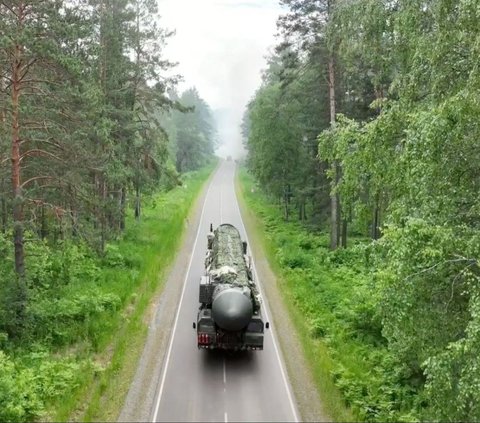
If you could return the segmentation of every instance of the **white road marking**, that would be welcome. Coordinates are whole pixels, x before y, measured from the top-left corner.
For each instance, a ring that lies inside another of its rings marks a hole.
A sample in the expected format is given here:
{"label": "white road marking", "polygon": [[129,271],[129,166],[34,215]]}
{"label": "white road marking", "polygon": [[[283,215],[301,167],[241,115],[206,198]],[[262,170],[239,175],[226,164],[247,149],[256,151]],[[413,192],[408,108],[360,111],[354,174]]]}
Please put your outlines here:
{"label": "white road marking", "polygon": [[220,210],[220,224],[224,223],[223,222],[223,214],[222,197],[223,199],[222,194],[222,189],[221,189],[222,187],[220,186],[220,208],[219,206]]}
{"label": "white road marking", "polygon": [[225,418],[225,423],[227,423],[228,422],[227,409],[227,361],[223,355],[223,386],[224,384],[223,391],[223,405],[225,409],[225,414],[224,412]]}
{"label": "white road marking", "polygon": [[[270,328],[274,349],[278,360],[281,373],[286,389],[288,397],[294,418],[296,423],[300,421],[294,403],[292,394],[286,376],[282,360],[280,359],[280,355],[276,340],[275,334],[273,328]],[[236,204],[240,218],[240,221],[242,225],[248,245],[250,245],[250,243],[241,213],[237,196],[234,190],[236,200]],[[260,292],[262,298],[264,298],[263,291],[258,276],[253,257],[252,255],[252,266],[254,270],[255,279],[259,288]],[[267,310],[266,305],[264,308],[264,313],[267,321],[270,321]],[[266,303],[266,300],[263,301]]]}
{"label": "white road marking", "polygon": [[206,204],[206,200],[210,191],[212,184],[211,180],[204,200],[196,236],[193,246],[187,272],[183,283],[183,287],[181,296],[175,319],[169,346],[167,356],[163,373],[160,387],[157,399],[155,410],[153,417],[152,422],[156,422],[156,421],[165,383],[166,376],[173,344],[174,338],[176,333],[176,329],[183,300],[187,283],[188,278],[189,276],[194,254],[198,240],[203,219]]}
{"label": "white road marking", "polygon": [[223,361],[223,381],[226,386],[226,360],[224,356]]}

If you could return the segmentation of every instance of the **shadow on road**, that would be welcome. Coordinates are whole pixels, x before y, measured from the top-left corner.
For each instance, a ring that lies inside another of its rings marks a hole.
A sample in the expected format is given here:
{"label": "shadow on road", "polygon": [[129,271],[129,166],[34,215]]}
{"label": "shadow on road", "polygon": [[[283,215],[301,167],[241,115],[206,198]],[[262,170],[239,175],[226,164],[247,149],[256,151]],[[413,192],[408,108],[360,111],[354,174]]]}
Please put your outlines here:
{"label": "shadow on road", "polygon": [[257,355],[263,353],[260,351],[245,351],[231,352],[219,350],[203,350],[198,352],[202,355],[202,363],[207,369],[209,368],[213,370],[218,368],[218,366],[223,366],[224,359],[229,371],[230,372],[240,372],[247,373],[256,371],[258,367],[258,359]]}

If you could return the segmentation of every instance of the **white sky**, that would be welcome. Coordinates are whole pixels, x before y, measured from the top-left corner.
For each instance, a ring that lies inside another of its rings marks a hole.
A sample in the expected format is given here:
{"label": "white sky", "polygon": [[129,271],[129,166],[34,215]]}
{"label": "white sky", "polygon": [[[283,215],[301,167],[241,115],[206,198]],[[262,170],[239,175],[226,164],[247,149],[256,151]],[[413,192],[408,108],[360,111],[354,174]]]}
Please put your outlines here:
{"label": "white sky", "polygon": [[218,136],[221,145],[217,153],[222,156],[231,155],[235,157],[242,155],[240,124],[244,109],[261,82],[261,70],[266,67],[266,57],[270,48],[275,44],[276,20],[282,12],[277,0],[157,0],[161,17],[160,26],[176,30],[176,35],[170,38],[164,54],[165,58],[179,63],[174,72],[184,76],[184,82],[178,87],[180,91],[195,85],[200,95],[220,117],[217,122]]}

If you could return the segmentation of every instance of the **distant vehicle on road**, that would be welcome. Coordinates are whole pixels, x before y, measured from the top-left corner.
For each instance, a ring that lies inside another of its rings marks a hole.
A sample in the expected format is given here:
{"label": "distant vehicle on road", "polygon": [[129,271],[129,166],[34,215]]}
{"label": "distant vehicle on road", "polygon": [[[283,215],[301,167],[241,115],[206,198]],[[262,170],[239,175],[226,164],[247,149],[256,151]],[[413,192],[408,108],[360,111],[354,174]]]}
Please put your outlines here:
{"label": "distant vehicle on road", "polygon": [[231,161],[232,160],[232,156],[228,155],[226,159],[228,160],[226,161]]}
{"label": "distant vehicle on road", "polygon": [[207,256],[205,262],[205,275],[200,279],[199,298],[200,306],[196,322],[192,326],[197,329],[197,340],[198,348],[209,349],[238,350],[263,350],[264,328],[269,328],[269,323],[264,324],[260,312],[261,298],[252,277],[251,260],[247,253],[247,243],[242,241],[238,231],[232,224],[222,224],[214,232],[211,224],[208,236]]}

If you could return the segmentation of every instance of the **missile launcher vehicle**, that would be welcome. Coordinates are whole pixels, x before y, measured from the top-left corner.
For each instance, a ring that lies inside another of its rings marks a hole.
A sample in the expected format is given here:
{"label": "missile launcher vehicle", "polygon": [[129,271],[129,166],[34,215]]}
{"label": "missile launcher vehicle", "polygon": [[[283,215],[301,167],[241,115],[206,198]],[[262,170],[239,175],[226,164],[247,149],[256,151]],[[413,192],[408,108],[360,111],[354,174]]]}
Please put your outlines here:
{"label": "missile launcher vehicle", "polygon": [[197,329],[197,340],[198,348],[209,349],[238,350],[263,350],[264,329],[269,327],[268,323],[264,324],[260,311],[261,301],[259,293],[252,277],[251,260],[247,253],[247,243],[243,242],[237,229],[232,224],[222,224],[214,232],[212,224],[207,238],[208,242],[207,253],[205,261],[205,274],[201,277],[199,289],[199,299],[200,305],[197,320],[192,326]]}

